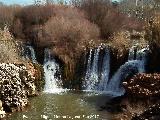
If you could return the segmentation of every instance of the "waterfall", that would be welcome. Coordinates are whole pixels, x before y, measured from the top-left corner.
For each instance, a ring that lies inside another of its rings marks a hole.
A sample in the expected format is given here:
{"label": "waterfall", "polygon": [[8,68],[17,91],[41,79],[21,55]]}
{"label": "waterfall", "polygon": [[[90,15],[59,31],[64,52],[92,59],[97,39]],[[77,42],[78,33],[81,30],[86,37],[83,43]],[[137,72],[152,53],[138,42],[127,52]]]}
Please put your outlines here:
{"label": "waterfall", "polygon": [[89,83],[88,83],[90,76],[91,72],[92,60],[92,49],[90,49],[89,56],[87,63],[87,68],[85,77],[85,81],[83,81],[84,83],[83,84],[83,88],[86,88]]}
{"label": "waterfall", "polygon": [[141,73],[145,72],[144,65],[143,61],[139,60],[130,60],[120,67],[110,80],[108,84],[107,83],[107,87],[106,91],[108,91],[115,95],[123,95],[125,91],[121,84],[121,81],[125,79],[127,79],[125,78],[132,74],[133,75],[137,73]]}
{"label": "waterfall", "polygon": [[129,53],[128,60],[135,60],[136,58],[136,46],[134,46],[130,48]]}
{"label": "waterfall", "polygon": [[27,46],[30,51],[31,59],[33,63],[36,63],[37,62],[35,54],[35,52],[32,46]]}
{"label": "waterfall", "polygon": [[24,59],[28,59],[32,60],[33,63],[37,63],[35,52],[34,48],[31,46],[25,46],[23,50],[23,55]]}
{"label": "waterfall", "polygon": [[121,84],[121,81],[126,79],[129,75],[133,75],[137,73],[144,73],[145,71],[146,60],[147,56],[147,52],[149,49],[148,45],[146,48],[145,48],[138,50],[137,51],[137,47],[136,49],[134,45],[130,50],[129,53],[128,62],[127,62],[118,69],[117,71],[110,80],[111,81],[107,84],[107,88],[106,91],[110,91],[112,94],[117,95],[122,95],[126,92],[125,91]]}
{"label": "waterfall", "polygon": [[49,49],[45,49],[44,64],[43,68],[44,68],[45,84],[44,88],[44,92],[51,93],[57,93],[61,92],[62,88],[61,89],[62,83],[62,81],[60,79],[60,75],[58,74],[59,72],[59,66],[56,62],[54,58],[52,57]]}
{"label": "waterfall", "polygon": [[110,52],[108,48],[105,49],[104,51],[105,51],[103,59],[101,74],[99,75],[98,67],[99,63],[99,59],[100,47],[98,47],[98,48],[94,50],[94,54],[93,56],[93,51],[91,48],[90,50],[88,58],[87,67],[85,78],[85,80],[83,84],[83,88],[86,90],[95,90],[102,91],[106,89],[106,85],[108,82],[110,70]]}
{"label": "waterfall", "polygon": [[[145,52],[149,50],[149,48],[147,47],[139,50],[138,51],[136,46],[133,46],[129,51],[128,61],[122,65],[120,67],[114,75],[113,75],[111,79],[109,79],[110,69],[110,53],[109,49],[105,48],[105,52],[103,56],[101,71],[99,71],[98,70],[99,63],[98,61],[99,57],[102,57],[102,56],[99,56],[100,48],[100,47],[94,50],[94,54],[93,56],[93,51],[92,49],[90,50],[88,59],[87,68],[85,79],[85,81],[83,85],[85,89],[86,90],[90,90],[97,91],[106,92],[113,95],[120,96],[118,95],[122,95],[126,92],[125,91],[121,84],[123,80],[124,80],[128,77],[132,76],[137,73],[144,73],[145,71],[146,60],[147,52]],[[100,76],[98,73],[100,72]]]}
{"label": "waterfall", "polygon": [[95,86],[98,82],[98,63],[99,57],[100,47],[98,47],[98,48],[94,50],[93,62],[92,59],[92,49],[90,50],[89,57],[87,64],[87,71],[85,77],[85,82],[83,84],[83,88],[84,86],[85,90],[94,90],[95,88]]}
{"label": "waterfall", "polygon": [[103,59],[102,67],[101,78],[100,82],[98,86],[98,89],[96,90],[103,91],[106,89],[108,83],[110,71],[110,52],[108,48],[106,48],[105,51]]}

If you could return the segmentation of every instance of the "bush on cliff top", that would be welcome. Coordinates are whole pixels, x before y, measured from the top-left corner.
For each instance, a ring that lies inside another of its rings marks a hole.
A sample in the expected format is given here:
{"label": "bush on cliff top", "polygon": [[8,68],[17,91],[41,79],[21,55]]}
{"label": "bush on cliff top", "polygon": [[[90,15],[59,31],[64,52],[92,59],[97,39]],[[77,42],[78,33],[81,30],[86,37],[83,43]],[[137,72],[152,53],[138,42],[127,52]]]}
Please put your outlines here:
{"label": "bush on cliff top", "polygon": [[129,30],[134,30],[132,29],[140,30],[142,29],[142,25],[140,21],[136,20],[135,18],[129,17],[128,16],[128,15],[123,14],[118,10],[119,6],[118,5],[114,5],[110,0],[72,0],[72,4],[83,11],[86,15],[89,21],[97,25],[100,29],[101,38],[103,39],[107,39],[112,36],[113,36],[114,33],[117,32],[121,31],[122,29]]}
{"label": "bush on cliff top", "polygon": [[19,62],[21,61],[20,54],[20,50],[18,48],[18,43],[17,45],[16,41],[13,40],[13,38],[7,28],[6,26],[4,29],[5,30],[1,30],[0,28],[0,62],[3,63],[3,62],[8,63],[14,63]]}
{"label": "bush on cliff top", "polygon": [[146,27],[146,33],[145,37],[146,39],[149,43],[151,47],[155,47],[154,46],[160,47],[160,15],[153,18],[153,19],[149,21]]}
{"label": "bush on cliff top", "polygon": [[20,10],[21,7],[16,5],[9,6],[1,4],[0,5],[0,28],[3,29],[5,25],[11,26],[14,18],[14,14],[19,10]]}

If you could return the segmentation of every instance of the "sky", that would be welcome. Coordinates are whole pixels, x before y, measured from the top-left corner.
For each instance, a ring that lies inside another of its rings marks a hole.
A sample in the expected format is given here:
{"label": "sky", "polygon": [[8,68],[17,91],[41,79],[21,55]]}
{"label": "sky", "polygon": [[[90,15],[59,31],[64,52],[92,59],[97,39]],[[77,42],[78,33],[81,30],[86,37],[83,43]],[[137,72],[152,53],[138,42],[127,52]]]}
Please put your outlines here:
{"label": "sky", "polygon": [[[27,5],[35,3],[34,2],[34,0],[0,0],[0,2],[2,2],[8,5],[12,4],[16,4]],[[117,0],[112,0],[115,1],[119,1]]]}
{"label": "sky", "polygon": [[34,2],[34,0],[0,0],[0,2],[2,2],[9,5],[12,4],[19,4],[24,5],[33,4]]}

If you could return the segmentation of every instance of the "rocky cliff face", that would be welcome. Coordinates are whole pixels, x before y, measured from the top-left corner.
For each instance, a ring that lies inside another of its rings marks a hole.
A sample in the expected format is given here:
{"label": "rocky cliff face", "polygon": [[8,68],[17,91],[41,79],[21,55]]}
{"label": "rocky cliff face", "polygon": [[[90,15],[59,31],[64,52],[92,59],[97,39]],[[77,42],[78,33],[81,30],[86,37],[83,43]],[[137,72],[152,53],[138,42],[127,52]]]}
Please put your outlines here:
{"label": "rocky cliff face", "polygon": [[36,93],[36,87],[34,83],[34,81],[35,77],[31,75],[33,75],[33,71],[28,72],[26,67],[22,64],[14,64],[8,63],[10,64],[2,63],[0,65],[0,100],[2,101],[3,105],[5,111],[10,112],[22,110],[28,103],[28,96],[35,95]]}

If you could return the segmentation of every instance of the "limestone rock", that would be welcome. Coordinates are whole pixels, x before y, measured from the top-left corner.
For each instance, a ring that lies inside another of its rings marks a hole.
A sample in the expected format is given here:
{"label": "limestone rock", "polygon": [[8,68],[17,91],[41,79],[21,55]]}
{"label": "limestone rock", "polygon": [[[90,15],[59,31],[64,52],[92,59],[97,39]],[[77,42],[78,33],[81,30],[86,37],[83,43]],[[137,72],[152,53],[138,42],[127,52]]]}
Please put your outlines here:
{"label": "limestone rock", "polygon": [[124,86],[126,90],[127,94],[130,94],[142,97],[153,96],[159,96],[160,94],[160,74],[155,73],[153,74],[149,74],[141,73],[134,76],[134,77],[129,80],[128,80],[124,82],[123,83]]}
{"label": "limestone rock", "polygon": [[35,94],[36,88],[34,84],[34,80],[28,72],[26,68],[23,64],[15,64],[7,63],[9,64],[3,63],[1,63],[0,66],[0,94],[3,104],[5,111],[7,111],[14,112],[12,111],[18,110],[18,111],[24,108],[28,103],[28,96],[31,95]]}
{"label": "limestone rock", "polygon": [[0,99],[0,119],[4,118],[6,114],[4,110],[3,111],[2,102]]}

